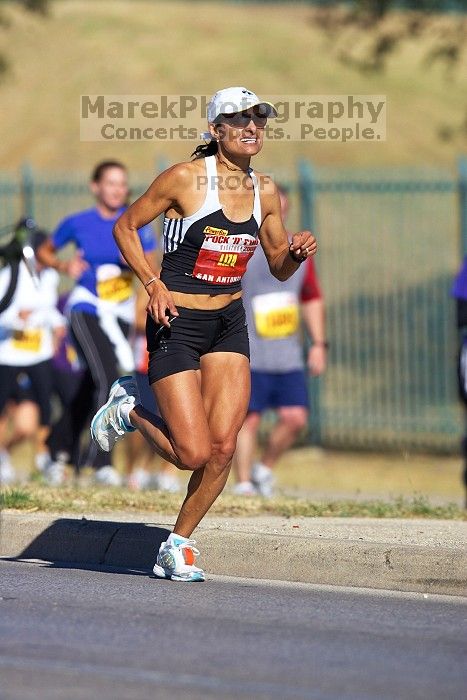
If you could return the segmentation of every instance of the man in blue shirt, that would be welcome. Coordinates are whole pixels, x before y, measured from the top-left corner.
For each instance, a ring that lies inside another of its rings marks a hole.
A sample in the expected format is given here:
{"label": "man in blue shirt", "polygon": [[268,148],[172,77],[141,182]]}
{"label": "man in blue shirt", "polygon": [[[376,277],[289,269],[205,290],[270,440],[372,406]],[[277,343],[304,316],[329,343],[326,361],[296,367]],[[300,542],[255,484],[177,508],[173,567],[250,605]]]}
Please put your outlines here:
{"label": "man in blue shirt", "polygon": [[[88,419],[106,399],[111,385],[122,373],[131,373],[134,369],[133,353],[127,337],[133,320],[135,303],[132,272],[122,257],[114,239],[112,231],[115,222],[125,209],[129,194],[127,170],[118,161],[105,161],[96,166],[91,179],[91,189],[96,199],[96,205],[92,208],[69,216],[62,221],[52,236],[42,246],[38,252],[39,259],[46,265],[52,267],[76,280],[76,284],[69,297],[66,310],[73,339],[86,368],[82,387],[72,408],[75,440],[79,440],[82,430]],[[109,463],[109,456],[99,452],[91,441],[85,454],[81,454],[79,466],[87,465],[95,467],[97,481],[118,486],[121,480],[117,472]],[[150,226],[144,226],[138,233],[145,254],[153,268],[155,264],[153,256],[156,245],[154,233]],[[57,257],[57,251],[71,243],[75,248],[74,255],[65,262]],[[83,395],[88,396],[90,401],[83,401]]]}

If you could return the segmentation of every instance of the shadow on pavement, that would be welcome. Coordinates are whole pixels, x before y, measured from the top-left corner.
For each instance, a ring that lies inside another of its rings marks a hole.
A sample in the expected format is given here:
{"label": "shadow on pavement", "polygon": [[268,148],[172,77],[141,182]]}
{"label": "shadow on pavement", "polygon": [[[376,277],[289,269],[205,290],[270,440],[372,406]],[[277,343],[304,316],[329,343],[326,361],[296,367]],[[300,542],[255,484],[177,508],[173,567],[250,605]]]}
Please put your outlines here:
{"label": "shadow on pavement", "polygon": [[41,532],[15,557],[2,557],[13,562],[28,559],[42,559],[59,568],[80,568],[90,570],[100,570],[104,567],[116,567],[122,572],[137,574],[151,572],[161,543],[167,539],[170,530],[151,524],[79,519],[61,518],[56,520]]}

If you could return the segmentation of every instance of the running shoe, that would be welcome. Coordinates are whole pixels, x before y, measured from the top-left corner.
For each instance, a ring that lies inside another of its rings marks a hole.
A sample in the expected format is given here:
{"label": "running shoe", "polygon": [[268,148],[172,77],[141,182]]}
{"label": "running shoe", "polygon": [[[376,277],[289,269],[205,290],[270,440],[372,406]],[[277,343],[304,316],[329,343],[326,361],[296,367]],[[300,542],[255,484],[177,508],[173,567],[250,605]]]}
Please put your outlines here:
{"label": "running shoe", "polygon": [[97,411],[91,422],[91,437],[99,446],[104,452],[110,452],[116,442],[124,437],[126,433],[134,432],[134,428],[125,424],[120,412],[121,405],[130,403],[134,405],[140,402],[136,380],[130,376],[124,376],[115,381],[112,385],[110,389],[108,401]]}
{"label": "running shoe", "polygon": [[52,462],[44,468],[43,475],[46,482],[48,484],[51,486],[61,486],[65,481],[66,475],[65,470],[66,468],[64,463],[59,460]]}
{"label": "running shoe", "polygon": [[34,460],[36,469],[41,472],[44,472],[51,463],[52,461],[49,451],[44,452],[40,452],[36,454]]}
{"label": "running shoe", "polygon": [[186,539],[181,539],[177,542],[176,538],[173,543],[163,542],[160,547],[156,562],[153,569],[154,574],[158,577],[170,579],[174,581],[190,582],[205,581],[205,576],[204,571],[194,565],[195,557],[199,555],[199,551],[193,546],[196,544],[194,540]]}
{"label": "running shoe", "polygon": [[51,486],[59,486],[64,483],[66,476],[66,469],[67,459],[66,455],[62,460],[63,453],[59,453],[56,460],[52,460],[51,455],[47,452],[36,454],[35,463],[36,467],[41,474],[46,483]]}
{"label": "running shoe", "polygon": [[254,485],[251,481],[244,481],[238,483],[234,485],[232,491],[234,495],[243,496],[249,496],[249,497],[253,496],[258,495],[258,491]]}
{"label": "running shoe", "polygon": [[134,491],[140,491],[149,488],[151,483],[151,473],[146,469],[137,467],[133,469],[131,473],[127,478],[127,487]]}
{"label": "running shoe", "polygon": [[160,491],[170,493],[179,493],[181,490],[181,486],[179,481],[176,475],[169,472],[161,472],[156,475],[153,481],[155,488]]}
{"label": "running shoe", "polygon": [[253,466],[252,473],[252,483],[257,489],[260,495],[266,498],[272,498],[275,482],[275,478],[272,470],[267,466],[261,463],[257,463]]}
{"label": "running shoe", "polygon": [[95,480],[97,484],[104,486],[118,487],[122,486],[123,481],[122,478],[116,469],[112,465],[108,465],[100,468],[96,470],[95,476]]}
{"label": "running shoe", "polygon": [[16,474],[14,468],[11,463],[9,454],[6,450],[0,449],[0,485],[4,486],[12,484],[16,479]]}

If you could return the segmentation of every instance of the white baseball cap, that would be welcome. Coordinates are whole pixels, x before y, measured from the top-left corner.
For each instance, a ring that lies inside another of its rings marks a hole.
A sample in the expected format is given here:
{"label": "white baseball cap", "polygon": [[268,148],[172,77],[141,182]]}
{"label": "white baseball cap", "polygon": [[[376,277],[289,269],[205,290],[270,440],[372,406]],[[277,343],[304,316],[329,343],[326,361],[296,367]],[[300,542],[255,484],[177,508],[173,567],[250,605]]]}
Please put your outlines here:
{"label": "white baseball cap", "polygon": [[253,107],[258,106],[262,107],[266,117],[277,117],[278,113],[275,107],[272,103],[260,99],[256,94],[244,87],[238,86],[236,87],[229,87],[218,91],[214,94],[209,103],[207,109],[207,118],[209,123],[215,123],[217,118],[222,114],[234,114]]}

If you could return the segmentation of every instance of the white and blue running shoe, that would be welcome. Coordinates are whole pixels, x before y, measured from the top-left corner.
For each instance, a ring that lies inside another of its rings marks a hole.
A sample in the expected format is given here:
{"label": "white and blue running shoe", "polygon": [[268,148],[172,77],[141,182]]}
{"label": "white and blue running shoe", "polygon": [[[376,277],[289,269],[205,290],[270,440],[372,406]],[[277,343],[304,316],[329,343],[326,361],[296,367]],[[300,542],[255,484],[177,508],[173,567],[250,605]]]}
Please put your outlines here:
{"label": "white and blue running shoe", "polygon": [[90,429],[92,439],[99,445],[100,449],[109,453],[117,441],[121,439],[129,432],[133,432],[136,429],[126,424],[121,416],[120,409],[123,404],[132,404],[133,406],[140,403],[139,393],[136,381],[132,376],[123,376],[114,382],[110,389],[108,401],[97,411],[92,420]]}
{"label": "white and blue running shoe", "polygon": [[174,543],[163,542],[160,547],[156,562],[153,569],[154,574],[158,577],[170,579],[174,581],[191,582],[205,581],[205,576],[204,571],[194,565],[195,557],[199,555],[199,551],[193,546],[196,544],[194,540],[180,538],[179,542],[175,539]]}

